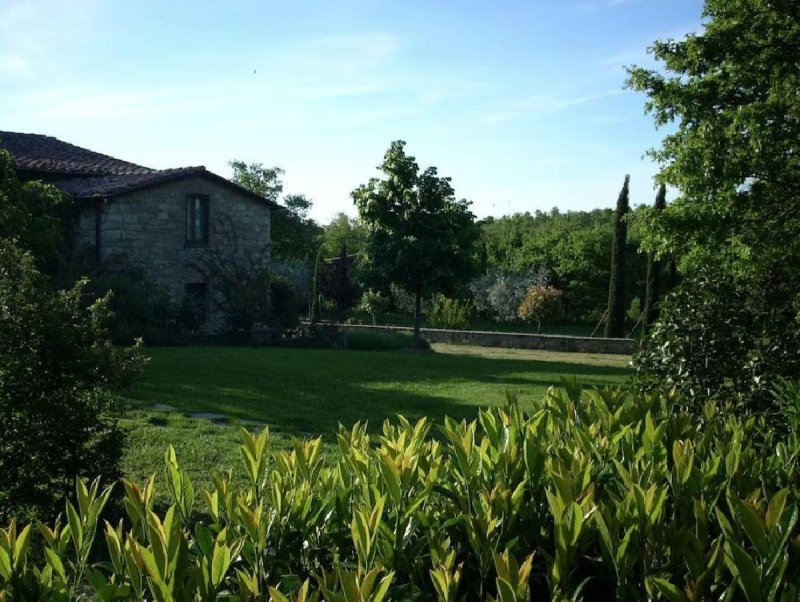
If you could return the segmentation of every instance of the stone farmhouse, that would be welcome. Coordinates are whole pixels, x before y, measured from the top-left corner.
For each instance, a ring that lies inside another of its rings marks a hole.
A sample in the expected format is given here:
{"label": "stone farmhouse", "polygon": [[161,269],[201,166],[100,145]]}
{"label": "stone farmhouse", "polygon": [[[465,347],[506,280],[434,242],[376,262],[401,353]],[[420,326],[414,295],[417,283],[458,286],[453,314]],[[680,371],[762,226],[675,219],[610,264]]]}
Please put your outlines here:
{"label": "stone farmhouse", "polygon": [[266,267],[270,259],[270,218],[276,204],[200,166],[158,170],[131,163],[73,145],[45,135],[8,132],[0,132],[0,148],[9,151],[21,180],[42,180],[73,196],[81,206],[78,241],[92,249],[96,260],[122,259],[127,265],[144,273],[148,280],[164,288],[173,300],[180,301],[187,297],[199,307],[208,333],[219,332],[224,326],[224,317],[214,303],[220,292],[198,266],[202,266],[213,253],[217,262],[246,260],[253,268]]}

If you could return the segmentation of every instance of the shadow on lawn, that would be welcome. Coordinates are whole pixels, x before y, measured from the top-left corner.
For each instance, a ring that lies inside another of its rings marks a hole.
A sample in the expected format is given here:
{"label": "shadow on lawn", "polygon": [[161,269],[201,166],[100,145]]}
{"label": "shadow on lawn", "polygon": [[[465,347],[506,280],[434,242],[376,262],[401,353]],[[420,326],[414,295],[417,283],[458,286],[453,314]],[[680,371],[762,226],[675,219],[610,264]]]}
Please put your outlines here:
{"label": "shadow on lawn", "polygon": [[144,382],[131,393],[131,399],[144,404],[164,403],[176,406],[185,412],[200,411],[221,413],[236,419],[263,421],[273,430],[294,434],[321,435],[331,440],[340,422],[348,427],[358,420],[368,421],[371,430],[378,430],[383,420],[402,414],[411,420],[427,416],[437,422],[447,415],[457,419],[475,417],[478,406],[503,404],[506,390],[522,396],[540,395],[549,385],[559,385],[561,376],[575,377],[587,386],[621,383],[631,373],[626,368],[584,364],[442,354],[420,355],[398,352],[351,352],[320,350],[218,348],[151,349],[153,357]]}

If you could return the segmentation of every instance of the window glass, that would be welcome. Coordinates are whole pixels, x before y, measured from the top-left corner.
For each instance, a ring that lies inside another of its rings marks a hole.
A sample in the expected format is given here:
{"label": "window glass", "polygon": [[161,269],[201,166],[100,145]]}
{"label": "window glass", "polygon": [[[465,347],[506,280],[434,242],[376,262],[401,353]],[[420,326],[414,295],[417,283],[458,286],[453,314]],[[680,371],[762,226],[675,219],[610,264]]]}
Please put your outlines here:
{"label": "window glass", "polygon": [[200,245],[204,245],[208,244],[208,226],[209,200],[207,196],[203,195],[191,195],[187,197],[186,208],[186,238],[187,244]]}

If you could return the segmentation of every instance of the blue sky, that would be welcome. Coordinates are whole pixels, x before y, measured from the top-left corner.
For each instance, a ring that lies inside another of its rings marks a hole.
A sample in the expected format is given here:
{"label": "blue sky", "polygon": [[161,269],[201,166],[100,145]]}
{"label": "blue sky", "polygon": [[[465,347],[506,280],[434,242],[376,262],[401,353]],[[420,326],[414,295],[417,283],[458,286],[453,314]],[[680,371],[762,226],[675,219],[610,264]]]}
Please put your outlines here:
{"label": "blue sky", "polygon": [[355,214],[349,191],[373,176],[390,141],[403,138],[421,166],[436,165],[442,175],[451,176],[458,196],[470,199],[478,217],[559,207],[563,210],[613,206],[625,173],[630,173],[633,203],[652,202],[654,166],[641,156],[663,136],[643,112],[644,97],[623,89],[625,64],[652,64],[644,50],[655,39],[682,36],[701,27],[701,0],[577,0],[389,2],[340,0],[336,2],[191,1],[0,0],[0,130],[41,133],[157,169],[200,164],[224,176],[231,175],[227,162],[235,158],[284,167],[286,192],[303,192],[315,201],[313,216],[325,222],[340,210]]}

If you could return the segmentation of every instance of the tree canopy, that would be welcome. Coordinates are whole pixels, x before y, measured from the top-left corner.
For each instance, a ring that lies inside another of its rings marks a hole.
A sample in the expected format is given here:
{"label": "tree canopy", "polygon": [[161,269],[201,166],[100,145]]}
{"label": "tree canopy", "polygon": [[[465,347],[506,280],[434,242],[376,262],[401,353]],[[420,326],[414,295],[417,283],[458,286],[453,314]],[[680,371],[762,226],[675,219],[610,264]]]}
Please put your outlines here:
{"label": "tree canopy", "polygon": [[71,198],[53,186],[38,181],[22,182],[18,177],[11,157],[5,150],[0,150],[0,239],[14,239],[21,248],[31,252],[35,259],[38,267],[52,276],[61,275],[72,249],[73,237],[77,214],[76,207]]}
{"label": "tree canopy", "polygon": [[661,166],[659,180],[678,189],[680,196],[667,208],[657,226],[651,229],[649,245],[682,258],[682,269],[693,271],[712,264],[718,269],[753,274],[774,269],[778,265],[800,276],[800,162],[800,5],[795,0],[706,0],[704,31],[678,40],[657,41],[649,50],[663,66],[662,71],[637,67],[630,69],[629,87],[648,94],[647,110],[653,115],[658,126],[674,123],[678,126],[652,154]]}
{"label": "tree canopy", "polygon": [[614,224],[614,232],[612,240],[611,255],[612,255],[605,329],[605,337],[624,337],[625,317],[626,310],[625,299],[625,249],[627,242],[627,227],[626,216],[629,211],[629,184],[630,178],[627,174],[618,198]]}
{"label": "tree canopy", "polygon": [[687,279],[678,293],[666,300],[660,317],[636,362],[644,378],[654,375],[659,382],[679,381],[706,398],[718,396],[728,402],[734,394],[742,406],[761,410],[771,402],[771,390],[785,378],[797,378],[800,343],[800,150],[800,4],[794,0],[705,0],[703,31],[680,40],[657,41],[650,50],[664,67],[660,70],[631,67],[629,86],[648,95],[647,108],[659,126],[673,124],[677,127],[652,154],[661,164],[659,180],[678,189],[678,198],[660,213],[652,208],[645,242],[662,255],[672,252]]}
{"label": "tree canopy", "polygon": [[465,283],[475,272],[479,231],[467,200],[457,200],[449,178],[439,176],[436,167],[429,167],[421,172],[415,158],[405,153],[405,141],[394,141],[390,146],[379,169],[386,175],[383,179],[372,178],[366,185],[359,186],[352,194],[361,219],[368,228],[366,247],[367,264],[366,275],[368,280],[384,287],[392,283],[402,286],[414,294],[416,299],[415,335],[418,341],[421,295],[439,292],[446,293]]}
{"label": "tree canopy", "polygon": [[[481,222],[482,236],[486,251],[486,266],[489,271],[499,270],[505,273],[522,274],[543,270],[550,274],[552,283],[563,291],[564,317],[568,320],[597,322],[606,310],[610,275],[612,237],[614,226],[614,209],[562,212],[554,208],[551,212],[522,213],[496,219],[489,218]],[[639,253],[639,230],[637,220],[631,220],[625,252],[626,259],[625,299],[633,299],[643,294],[645,257]]]}
{"label": "tree canopy", "polygon": [[281,178],[285,171],[278,167],[264,167],[262,163],[254,163],[248,164],[239,160],[233,160],[229,164],[233,170],[232,180],[247,189],[271,201],[282,205],[282,209],[271,212],[271,229],[272,254],[277,257],[302,260],[310,262],[316,254],[322,229],[308,214],[313,202],[302,194],[285,195],[281,200],[283,185]]}
{"label": "tree canopy", "polygon": [[339,212],[327,225],[323,226],[322,243],[323,254],[327,258],[338,256],[345,247],[348,254],[356,254],[364,252],[367,235],[367,229],[358,218],[352,218],[343,212]]}

